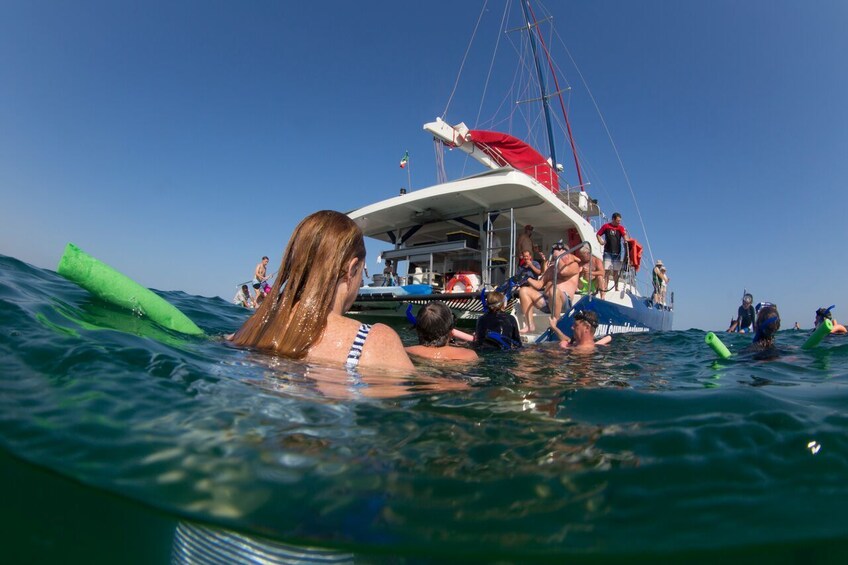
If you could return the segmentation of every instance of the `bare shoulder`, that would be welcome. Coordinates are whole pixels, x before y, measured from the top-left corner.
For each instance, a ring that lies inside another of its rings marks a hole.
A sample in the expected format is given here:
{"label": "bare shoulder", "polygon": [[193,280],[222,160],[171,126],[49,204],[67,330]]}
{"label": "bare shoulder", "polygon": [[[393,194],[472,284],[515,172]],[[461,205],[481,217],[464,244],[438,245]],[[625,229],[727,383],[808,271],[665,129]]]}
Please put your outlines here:
{"label": "bare shoulder", "polygon": [[471,362],[476,361],[480,358],[474,350],[463,347],[448,346],[438,347],[428,347],[420,345],[406,347],[406,351],[410,354],[416,357],[439,361],[450,361]]}
{"label": "bare shoulder", "polygon": [[372,326],[370,334],[376,340],[390,342],[395,342],[399,344],[401,343],[398,333],[392,328],[385,324],[377,323]]}
{"label": "bare shoulder", "polygon": [[397,332],[385,324],[373,324],[364,346],[361,362],[368,365],[389,368],[412,369],[413,366]]}

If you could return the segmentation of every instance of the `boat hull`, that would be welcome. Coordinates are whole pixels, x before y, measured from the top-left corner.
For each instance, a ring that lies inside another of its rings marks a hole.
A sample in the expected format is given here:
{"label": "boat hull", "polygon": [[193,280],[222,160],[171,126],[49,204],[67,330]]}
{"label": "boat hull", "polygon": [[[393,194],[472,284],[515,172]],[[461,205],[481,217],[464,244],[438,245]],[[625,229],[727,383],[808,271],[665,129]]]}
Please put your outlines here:
{"label": "boat hull", "polygon": [[572,329],[573,314],[582,310],[590,310],[597,314],[599,325],[596,332],[596,336],[625,333],[638,333],[652,331],[668,331],[672,330],[673,312],[669,307],[654,305],[649,301],[639,296],[627,294],[623,303],[618,303],[584,296],[575,304],[569,316],[563,316],[556,326],[564,333],[570,337]]}

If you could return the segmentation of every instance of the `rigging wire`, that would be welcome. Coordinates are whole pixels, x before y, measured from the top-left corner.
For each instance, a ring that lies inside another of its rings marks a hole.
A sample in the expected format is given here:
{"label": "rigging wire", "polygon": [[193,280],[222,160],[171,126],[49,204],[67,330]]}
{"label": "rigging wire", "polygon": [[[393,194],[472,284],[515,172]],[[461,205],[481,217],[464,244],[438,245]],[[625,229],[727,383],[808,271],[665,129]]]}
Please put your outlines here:
{"label": "rigging wire", "polygon": [[485,101],[486,96],[493,71],[500,44],[501,36],[501,31],[504,27],[504,23],[508,17],[510,4],[506,3],[502,18],[501,23],[498,29],[498,34],[486,78],[475,122],[474,123],[475,128],[479,127],[482,111]]}
{"label": "rigging wire", "polygon": [[568,139],[570,143],[575,164],[579,184],[581,191],[584,191],[584,185],[577,152],[573,135],[560,88],[558,79],[551,61],[551,56],[543,37],[539,30],[538,21],[528,1],[527,7],[534,21],[535,32],[541,43],[543,52],[545,53],[547,62],[553,78],[555,90],[553,91],[558,93],[557,97],[559,101],[567,129]]}
{"label": "rigging wire", "polygon": [[633,201],[645,239],[646,246],[652,263],[654,263],[654,258],[647,230],[631,183],[620,154],[601,110],[589,86],[587,81],[559,33],[555,32],[557,37],[575,69],[591,101],[595,108],[612,148],[618,162]]}
{"label": "rigging wire", "polygon": [[450,95],[444,111],[441,117],[445,119],[450,105],[455,94],[466,62],[472,45],[484,13],[485,13],[488,2],[487,0],[484,3],[465,53],[452,91]]}

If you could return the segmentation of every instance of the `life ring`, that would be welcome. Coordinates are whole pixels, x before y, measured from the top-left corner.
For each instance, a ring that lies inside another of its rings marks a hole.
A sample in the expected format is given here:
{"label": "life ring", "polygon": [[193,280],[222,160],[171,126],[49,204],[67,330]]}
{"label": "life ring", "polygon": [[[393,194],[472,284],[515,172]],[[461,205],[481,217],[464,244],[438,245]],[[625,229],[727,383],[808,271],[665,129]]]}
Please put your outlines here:
{"label": "life ring", "polygon": [[457,273],[449,280],[445,288],[445,293],[453,293],[456,285],[460,283],[464,284],[464,290],[458,290],[455,292],[472,292],[473,290],[474,284],[470,278],[466,274],[462,273]]}

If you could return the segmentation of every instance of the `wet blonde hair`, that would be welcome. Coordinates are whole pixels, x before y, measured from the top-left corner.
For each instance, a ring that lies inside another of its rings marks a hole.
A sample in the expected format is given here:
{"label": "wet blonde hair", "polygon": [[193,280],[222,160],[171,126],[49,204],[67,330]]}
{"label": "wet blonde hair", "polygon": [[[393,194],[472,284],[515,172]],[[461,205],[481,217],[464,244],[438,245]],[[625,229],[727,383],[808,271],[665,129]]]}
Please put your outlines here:
{"label": "wet blonde hair", "polygon": [[278,270],[279,274],[268,296],[254,314],[235,334],[233,342],[237,345],[268,351],[290,358],[303,358],[322,335],[334,302],[338,282],[350,275],[348,268],[351,259],[364,260],[366,253],[362,231],[349,217],[336,211],[324,210],[312,214],[300,222],[292,234]]}
{"label": "wet blonde hair", "polygon": [[492,291],[486,294],[486,298],[487,306],[490,311],[496,312],[500,312],[505,310],[505,296],[503,293],[496,291]]}

